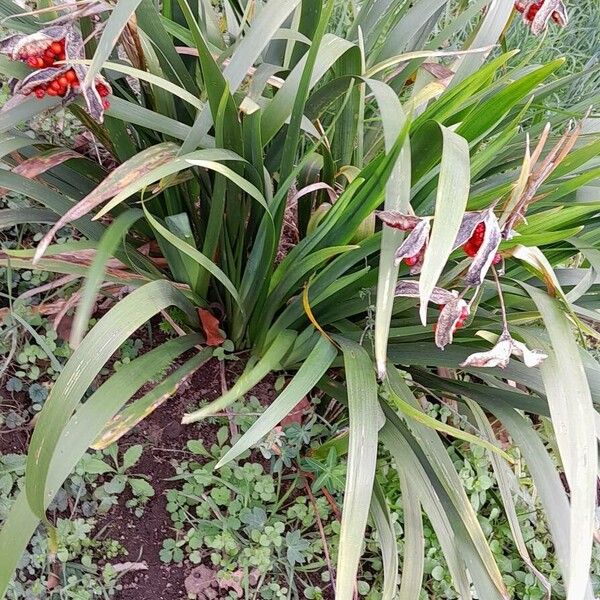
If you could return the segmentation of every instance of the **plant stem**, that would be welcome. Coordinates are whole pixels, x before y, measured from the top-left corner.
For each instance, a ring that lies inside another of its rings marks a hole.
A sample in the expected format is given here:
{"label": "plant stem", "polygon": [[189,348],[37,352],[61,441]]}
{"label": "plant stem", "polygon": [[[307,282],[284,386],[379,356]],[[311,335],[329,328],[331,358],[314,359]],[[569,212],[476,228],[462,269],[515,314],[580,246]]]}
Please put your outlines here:
{"label": "plant stem", "polygon": [[500,303],[501,313],[503,325],[503,329],[505,332],[508,331],[508,325],[506,313],[506,309],[499,279],[496,269],[493,264],[491,268],[493,274],[498,292],[499,299]]}

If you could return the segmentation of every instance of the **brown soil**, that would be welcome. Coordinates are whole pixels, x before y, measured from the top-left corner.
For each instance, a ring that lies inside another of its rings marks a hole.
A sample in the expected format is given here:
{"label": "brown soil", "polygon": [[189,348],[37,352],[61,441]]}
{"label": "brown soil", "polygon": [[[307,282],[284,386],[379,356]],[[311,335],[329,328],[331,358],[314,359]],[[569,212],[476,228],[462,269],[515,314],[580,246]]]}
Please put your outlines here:
{"label": "brown soil", "polygon": [[[180,420],[187,408],[205,400],[213,400],[221,394],[221,366],[218,361],[212,360],[198,370],[176,395],[159,408],[119,442],[121,449],[140,443],[144,444],[145,450],[135,470],[150,476],[156,494],[148,503],[141,518],[134,517],[131,511],[124,506],[128,496],[121,497],[119,504],[112,509],[105,522],[99,524],[99,528],[105,527],[102,536],[120,541],[128,551],[127,561],[146,561],[149,570],[133,572],[122,577],[123,590],[115,596],[117,600],[177,600],[187,598],[183,582],[194,566],[187,563],[166,565],[159,558],[163,540],[173,536],[166,507],[165,491],[175,485],[167,480],[175,474],[172,461],[195,457],[185,449],[188,439],[201,439],[209,446],[216,441],[217,426],[213,424],[181,425]],[[266,405],[274,394],[272,383],[258,385],[252,392]],[[238,363],[228,363],[226,378],[229,386],[241,368]]]}
{"label": "brown soil", "polygon": [[118,600],[174,600],[187,597],[184,588],[184,578],[189,574],[190,566],[166,565],[160,561],[159,554],[164,539],[172,536],[169,518],[166,508],[165,490],[174,484],[165,480],[175,474],[171,461],[184,459],[189,454],[186,449],[186,440],[201,438],[209,444],[215,441],[215,427],[211,425],[182,426],[179,420],[188,407],[204,399],[214,399],[220,395],[220,367],[217,361],[212,361],[196,372],[186,385],[179,390],[177,395],[170,399],[120,441],[121,449],[133,444],[144,443],[145,450],[139,463],[135,466],[136,471],[150,476],[156,494],[148,503],[141,518],[137,518],[123,505],[128,498],[122,498],[118,505],[111,511],[105,523],[99,526],[107,526],[103,533],[107,538],[119,540],[128,550],[128,561],[146,561],[149,570],[132,573],[123,577],[123,590],[116,596]]}

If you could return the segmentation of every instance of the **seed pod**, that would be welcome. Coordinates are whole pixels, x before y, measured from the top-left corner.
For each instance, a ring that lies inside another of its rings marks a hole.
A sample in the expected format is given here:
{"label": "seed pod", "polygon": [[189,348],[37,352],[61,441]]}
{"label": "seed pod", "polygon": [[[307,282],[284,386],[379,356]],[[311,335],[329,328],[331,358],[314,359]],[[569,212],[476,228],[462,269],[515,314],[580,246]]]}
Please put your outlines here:
{"label": "seed pod", "polygon": [[419,256],[424,248],[425,248],[429,238],[430,228],[430,223],[428,219],[423,219],[417,224],[397,250],[395,254],[395,263],[399,264],[404,258],[409,257]]}
{"label": "seed pod", "polygon": [[483,222],[485,225],[485,233],[481,244],[473,260],[465,278],[465,281],[468,285],[477,286],[481,284],[496,256],[501,240],[501,233],[498,221],[493,211],[490,208],[486,213]]}
{"label": "seed pod", "polygon": [[469,312],[467,303],[462,298],[452,297],[444,306],[440,313],[435,331],[435,343],[440,349],[444,349],[445,346],[452,343],[454,331],[456,330],[459,322],[464,321],[464,315],[468,316]]}

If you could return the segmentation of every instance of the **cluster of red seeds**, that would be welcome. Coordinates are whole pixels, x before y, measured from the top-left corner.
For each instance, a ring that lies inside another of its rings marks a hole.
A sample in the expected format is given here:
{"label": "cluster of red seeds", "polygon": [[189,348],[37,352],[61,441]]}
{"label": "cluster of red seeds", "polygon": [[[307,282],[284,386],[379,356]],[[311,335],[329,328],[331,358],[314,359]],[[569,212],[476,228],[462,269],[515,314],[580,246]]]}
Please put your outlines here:
{"label": "cluster of red seeds", "polygon": [[[476,227],[473,233],[467,242],[462,247],[463,250],[468,256],[473,257],[477,254],[483,242],[485,234],[485,223],[481,222]],[[500,254],[495,254],[492,264],[497,265],[502,259]]]}
{"label": "cluster of red seeds", "polygon": [[65,50],[65,40],[61,39],[48,45],[43,42],[39,42],[30,44],[19,52],[19,58],[27,63],[30,67],[39,69],[53,66],[56,61],[62,61],[66,59]]}
{"label": "cluster of red seeds", "polygon": [[[465,323],[469,316],[469,310],[466,306],[462,308],[461,314],[455,324],[453,328],[453,332],[463,327]],[[433,323],[433,331],[435,332],[437,328],[437,323]],[[445,305],[439,305],[438,308],[441,312]]]}
{"label": "cluster of red seeds", "polygon": [[[529,22],[533,21],[541,7],[544,2],[539,2],[531,5],[528,10],[526,16],[526,20]],[[515,3],[515,8],[519,13],[525,13],[526,3],[521,0],[517,0]],[[552,20],[560,25],[560,16],[555,10],[551,15]]]}
{"label": "cluster of red seeds", "polygon": [[36,87],[33,92],[38,99],[43,99],[46,95],[53,96],[65,96],[70,87],[77,88],[79,84],[78,78],[73,68],[65,73],[56,77],[54,80]]}
{"label": "cluster of red seeds", "polygon": [[[77,92],[79,89],[79,80],[75,71],[72,69],[58,76],[52,81],[36,87],[33,92],[38,99],[42,99],[47,95],[64,97],[71,87]],[[109,95],[109,90],[103,83],[98,83],[96,86],[97,93],[101,96],[104,109],[107,110],[110,105],[106,97]]]}

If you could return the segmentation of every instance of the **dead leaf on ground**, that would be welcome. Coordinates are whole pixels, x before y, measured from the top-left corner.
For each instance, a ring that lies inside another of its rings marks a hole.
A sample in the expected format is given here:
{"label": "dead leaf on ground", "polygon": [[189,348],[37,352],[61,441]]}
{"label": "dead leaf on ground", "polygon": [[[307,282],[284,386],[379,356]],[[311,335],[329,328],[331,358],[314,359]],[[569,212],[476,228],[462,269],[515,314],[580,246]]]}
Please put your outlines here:
{"label": "dead leaf on ground", "polygon": [[[231,589],[236,593],[239,598],[242,598],[244,593],[242,586],[244,572],[242,569],[238,569],[227,577],[219,580],[219,589]],[[249,581],[250,585],[256,585],[259,579],[259,572],[255,569],[249,573]]]}
{"label": "dead leaf on ground", "polygon": [[199,316],[206,339],[206,345],[213,347],[220,346],[225,339],[219,329],[219,320],[211,314],[208,310],[201,308],[198,309]]}
{"label": "dead leaf on ground", "polygon": [[219,597],[218,584],[215,571],[204,565],[200,565],[191,570],[190,574],[186,578],[184,584],[188,597],[197,600],[214,600]]}
{"label": "dead leaf on ground", "polygon": [[113,564],[112,567],[117,573],[124,572],[139,571],[144,570],[148,570],[148,566],[146,562],[142,561],[143,562],[128,562]]}

